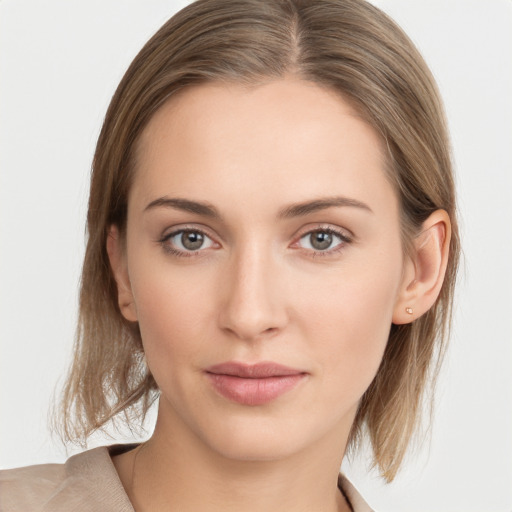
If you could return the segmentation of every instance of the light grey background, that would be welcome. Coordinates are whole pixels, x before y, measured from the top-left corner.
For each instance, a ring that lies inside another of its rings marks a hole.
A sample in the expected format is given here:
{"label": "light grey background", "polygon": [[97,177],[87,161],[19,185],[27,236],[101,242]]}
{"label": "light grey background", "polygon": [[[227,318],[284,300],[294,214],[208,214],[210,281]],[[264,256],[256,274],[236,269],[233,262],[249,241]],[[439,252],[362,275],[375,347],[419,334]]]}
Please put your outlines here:
{"label": "light grey background", "polygon": [[[60,385],[70,357],[76,314],[78,280],[83,250],[84,224],[89,170],[94,147],[108,102],[126,67],[143,44],[164,21],[188,2],[168,0],[1,0],[0,11],[0,468],[65,460],[66,450],[51,438],[47,426],[47,412],[54,389]],[[453,140],[459,190],[465,265],[460,281],[452,342],[439,387],[437,412],[429,449],[425,443],[393,484],[386,486],[373,474],[367,472],[364,460],[346,466],[346,470],[368,501],[379,511],[453,512],[512,511],[512,52],[512,4],[511,0],[374,0],[403,26],[424,54],[439,83],[445,101]],[[95,437],[92,446],[113,441]]]}

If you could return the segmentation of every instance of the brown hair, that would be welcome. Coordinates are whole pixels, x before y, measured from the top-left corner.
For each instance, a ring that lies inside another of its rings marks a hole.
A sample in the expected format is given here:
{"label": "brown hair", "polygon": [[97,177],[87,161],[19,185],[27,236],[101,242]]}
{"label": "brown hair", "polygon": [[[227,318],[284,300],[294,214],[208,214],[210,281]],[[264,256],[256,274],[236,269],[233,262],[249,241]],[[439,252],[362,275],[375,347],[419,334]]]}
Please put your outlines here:
{"label": "brown hair", "polygon": [[144,415],[159,391],[144,363],[139,327],[124,320],[117,303],[117,290],[106,251],[108,227],[115,223],[123,232],[127,215],[127,197],[133,177],[136,143],[151,117],[169,98],[187,86],[213,81],[236,82],[251,85],[290,74],[334,90],[351,100],[368,122],[380,133],[388,148],[388,175],[396,190],[401,206],[401,220],[405,252],[428,216],[437,209],[447,210],[452,224],[449,262],[442,290],[433,308],[409,325],[392,325],[387,346],[378,374],[362,398],[349,441],[353,449],[367,434],[373,447],[374,463],[389,482],[394,478],[418,424],[426,385],[434,382],[449,331],[459,247],[451,157],[443,110],[435,82],[418,51],[399,27],[381,11],[363,0],[199,0],[179,11],[148,42],[133,61],[114,94],[101,131],[94,157],[87,222],[88,238],[81,283],[80,308],[74,360],[63,395],[62,410],[65,439],[83,439],[122,412],[126,422],[133,424],[134,415]]}

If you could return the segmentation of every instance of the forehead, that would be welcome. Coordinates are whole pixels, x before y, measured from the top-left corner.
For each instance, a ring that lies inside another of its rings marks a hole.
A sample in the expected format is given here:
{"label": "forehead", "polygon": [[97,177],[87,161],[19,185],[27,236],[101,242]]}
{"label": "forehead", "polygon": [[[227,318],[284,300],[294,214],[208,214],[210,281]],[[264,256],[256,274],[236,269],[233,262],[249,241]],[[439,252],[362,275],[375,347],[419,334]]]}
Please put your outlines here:
{"label": "forehead", "polygon": [[316,84],[295,79],[282,79],[249,88],[243,85],[211,83],[188,88],[169,100],[153,117],[143,133],[138,145],[136,174],[133,189],[134,200],[148,201],[164,194],[180,195],[209,200],[213,197],[230,204],[240,198],[266,198],[269,203],[301,201],[315,195],[351,195],[366,201],[373,195],[373,200],[389,201],[393,193],[385,174],[385,155],[382,142],[374,129],[363,119],[352,105],[338,94]]}

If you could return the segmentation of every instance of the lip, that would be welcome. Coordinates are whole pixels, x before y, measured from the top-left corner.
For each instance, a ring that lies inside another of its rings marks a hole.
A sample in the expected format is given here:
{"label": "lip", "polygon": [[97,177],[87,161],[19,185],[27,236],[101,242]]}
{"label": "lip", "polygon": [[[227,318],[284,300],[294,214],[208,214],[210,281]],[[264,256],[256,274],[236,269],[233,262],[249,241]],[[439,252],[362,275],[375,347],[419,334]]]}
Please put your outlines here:
{"label": "lip", "polygon": [[214,389],[225,398],[243,405],[263,405],[294,389],[308,374],[302,370],[289,367],[272,362],[262,362],[255,364],[248,364],[236,362],[227,362],[210,367],[205,370],[207,376]]}

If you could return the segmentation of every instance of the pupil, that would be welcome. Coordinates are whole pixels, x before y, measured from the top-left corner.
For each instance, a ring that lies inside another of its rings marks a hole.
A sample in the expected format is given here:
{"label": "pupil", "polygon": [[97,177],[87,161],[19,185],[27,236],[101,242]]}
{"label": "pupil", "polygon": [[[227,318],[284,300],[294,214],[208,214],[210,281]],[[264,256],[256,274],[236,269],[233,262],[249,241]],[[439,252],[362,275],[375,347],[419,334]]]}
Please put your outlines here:
{"label": "pupil", "polygon": [[324,232],[318,232],[311,235],[311,244],[315,249],[320,250],[328,249],[332,242],[332,234]]}
{"label": "pupil", "polygon": [[204,238],[202,234],[197,232],[184,232],[181,237],[181,240],[184,247],[189,250],[197,250],[202,246]]}

